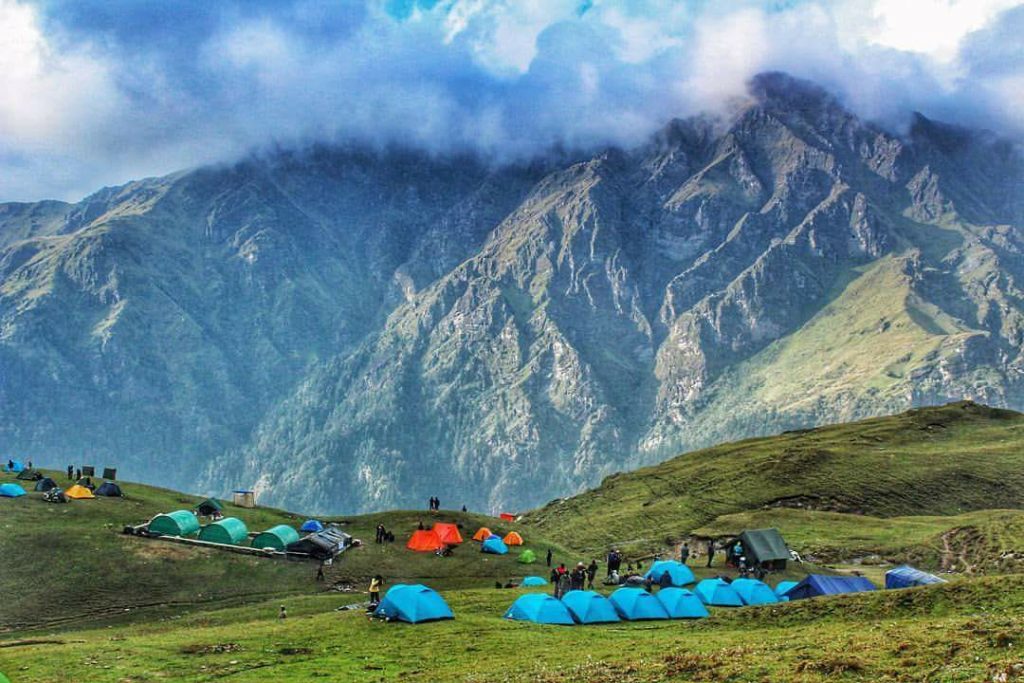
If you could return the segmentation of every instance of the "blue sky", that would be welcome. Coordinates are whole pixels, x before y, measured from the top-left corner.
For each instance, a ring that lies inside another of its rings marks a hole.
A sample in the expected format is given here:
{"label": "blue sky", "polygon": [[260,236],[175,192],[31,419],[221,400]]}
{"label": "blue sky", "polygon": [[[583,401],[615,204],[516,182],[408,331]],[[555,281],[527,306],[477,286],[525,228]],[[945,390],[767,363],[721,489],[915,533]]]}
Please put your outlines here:
{"label": "blue sky", "polygon": [[472,150],[499,160],[528,157],[556,145],[634,145],[673,117],[720,110],[743,95],[745,82],[759,71],[779,69],[816,81],[838,93],[856,112],[898,128],[913,110],[967,125],[984,126],[1019,139],[1024,131],[1024,10],[1013,0],[732,0],[728,2],[661,0],[392,0],[312,1],[0,0],[0,200],[76,199],[104,185],[206,163],[231,160],[267,145],[302,145],[314,141],[357,141],[372,145],[409,144],[438,153]]}

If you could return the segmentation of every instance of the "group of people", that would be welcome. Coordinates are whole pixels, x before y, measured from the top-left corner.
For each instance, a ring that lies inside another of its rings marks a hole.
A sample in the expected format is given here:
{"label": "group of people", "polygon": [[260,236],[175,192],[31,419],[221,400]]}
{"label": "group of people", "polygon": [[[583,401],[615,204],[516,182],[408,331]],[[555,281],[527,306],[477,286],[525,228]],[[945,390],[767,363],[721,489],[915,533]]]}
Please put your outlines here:
{"label": "group of people", "polygon": [[590,564],[586,566],[580,561],[572,570],[567,569],[563,562],[551,570],[550,581],[553,586],[554,597],[559,599],[566,593],[573,590],[593,589],[598,567],[597,560],[592,560]]}
{"label": "group of people", "polygon": [[377,524],[375,540],[376,544],[391,543],[395,542],[395,537],[393,533],[385,528],[383,524]]}
{"label": "group of people", "polygon": [[440,499],[434,496],[429,497],[429,511],[440,511]]}

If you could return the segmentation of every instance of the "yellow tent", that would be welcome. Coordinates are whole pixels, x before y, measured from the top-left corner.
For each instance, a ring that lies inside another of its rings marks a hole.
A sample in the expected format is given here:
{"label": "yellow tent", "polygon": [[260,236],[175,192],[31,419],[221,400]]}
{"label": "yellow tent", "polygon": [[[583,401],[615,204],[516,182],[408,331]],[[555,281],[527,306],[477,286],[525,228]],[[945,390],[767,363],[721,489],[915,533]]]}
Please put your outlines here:
{"label": "yellow tent", "polygon": [[504,537],[503,542],[507,545],[523,545],[524,542],[521,536],[516,531],[511,531]]}
{"label": "yellow tent", "polygon": [[485,527],[481,527],[473,536],[473,540],[478,541],[485,541],[491,534],[491,530]]}
{"label": "yellow tent", "polygon": [[83,486],[76,484],[65,491],[66,496],[73,499],[91,499],[95,497],[89,489]]}

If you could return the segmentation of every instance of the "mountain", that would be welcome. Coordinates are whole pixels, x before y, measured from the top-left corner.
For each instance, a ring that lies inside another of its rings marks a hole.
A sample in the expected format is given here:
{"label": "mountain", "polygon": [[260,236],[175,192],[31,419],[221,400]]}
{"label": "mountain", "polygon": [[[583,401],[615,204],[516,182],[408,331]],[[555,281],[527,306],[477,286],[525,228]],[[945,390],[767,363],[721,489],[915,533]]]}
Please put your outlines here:
{"label": "mountain", "polygon": [[366,510],[421,503],[434,494],[447,506],[522,509],[595,483],[604,476],[717,442],[967,398],[1001,406],[1024,408],[1021,371],[1024,192],[1024,161],[1011,143],[916,116],[905,133],[895,134],[856,117],[824,90],[781,74],[764,74],[729,116],[674,120],[645,145],[504,167],[466,158],[437,158],[409,151],[321,147],[272,154],[102,191],[75,206],[53,202],[0,208],[0,447],[61,464],[65,459],[115,462],[139,478],[218,491],[255,483],[265,501],[313,510]]}

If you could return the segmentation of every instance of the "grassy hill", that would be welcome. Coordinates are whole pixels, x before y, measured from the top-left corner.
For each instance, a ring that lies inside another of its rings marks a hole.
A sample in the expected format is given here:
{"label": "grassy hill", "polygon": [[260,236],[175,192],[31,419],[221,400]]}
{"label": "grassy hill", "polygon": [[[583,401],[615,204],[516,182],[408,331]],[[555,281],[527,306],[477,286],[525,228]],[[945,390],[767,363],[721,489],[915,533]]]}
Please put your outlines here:
{"label": "grassy hill", "polygon": [[[341,523],[349,533],[369,543],[346,552],[328,571],[326,583],[315,583],[315,563],[255,557],[120,534],[124,524],[145,522],[157,513],[196,506],[201,498],[158,488],[124,482],[125,499],[100,498],[59,505],[46,503],[34,492],[16,499],[0,498],[0,591],[4,595],[0,632],[38,628],[79,628],[92,621],[138,620],[286,596],[307,595],[353,583],[362,590],[368,577],[380,572],[392,581],[417,578],[442,586],[484,586],[522,574],[527,566],[516,563],[517,551],[505,556],[482,555],[471,541],[448,559],[406,550],[405,541],[421,519],[428,527],[434,521],[452,521],[464,525],[467,539],[482,524],[502,533],[515,526],[490,517],[456,512],[399,511],[344,518],[324,518]],[[227,504],[224,514],[241,518],[253,533],[281,523],[299,526],[306,517],[270,508],[243,509]],[[558,557],[568,560],[568,552],[523,530],[527,545],[541,557],[550,546]],[[396,543],[382,546],[372,543],[378,522],[395,532]],[[0,474],[0,483],[16,481],[13,474]]]}
{"label": "grassy hill", "polygon": [[[596,488],[572,498],[556,500],[526,516],[527,526],[551,539],[596,553],[614,543],[638,555],[661,551],[725,515],[767,509],[756,522],[769,525],[814,518],[792,516],[791,509],[887,518],[926,515],[955,515],[978,510],[1024,507],[1024,415],[965,402],[915,410],[892,416],[731,443],[679,456],[659,465],[608,477]],[[802,532],[791,523],[788,529],[799,537]]]}

